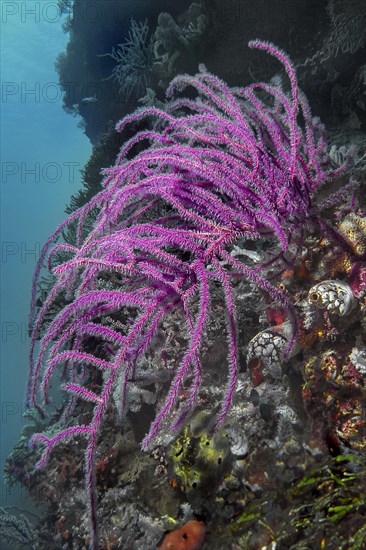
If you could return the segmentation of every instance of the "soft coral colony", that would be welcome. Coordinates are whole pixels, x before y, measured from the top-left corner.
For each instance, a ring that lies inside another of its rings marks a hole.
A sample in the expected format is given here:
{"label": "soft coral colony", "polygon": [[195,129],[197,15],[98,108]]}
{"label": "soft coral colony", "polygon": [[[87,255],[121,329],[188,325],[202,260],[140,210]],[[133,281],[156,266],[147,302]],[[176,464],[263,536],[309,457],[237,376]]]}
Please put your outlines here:
{"label": "soft coral colony", "polygon": [[[238,369],[236,320],[232,281],[240,276],[250,280],[286,311],[292,326],[286,352],[293,347],[297,329],[295,312],[287,296],[264,277],[264,266],[294,261],[301,245],[305,223],[321,224],[312,202],[313,194],[323,182],[336,174],[327,156],[323,128],[319,120],[312,118],[307,100],[298,88],[293,67],[287,56],[271,44],[252,40],[248,46],[263,50],[278,59],[285,69],[291,85],[256,83],[243,88],[230,89],[220,80],[204,70],[194,77],[177,76],[167,90],[168,99],[187,88],[196,92],[169,101],[164,109],[146,108],[127,117],[118,125],[118,129],[147,120],[154,122],[150,130],[141,130],[124,144],[115,166],[107,170],[103,190],[56,229],[44,247],[35,276],[31,321],[33,334],[27,404],[45,413],[51,380],[59,369],[63,369],[63,389],[68,397],[63,410],[63,429],[53,437],[35,433],[31,442],[42,444],[43,454],[37,465],[44,466],[50,453],[59,442],[83,435],[87,441],[86,462],[86,481],[92,528],[92,547],[97,547],[97,525],[94,462],[101,424],[113,392],[120,386],[120,414],[122,418],[129,389],[144,353],[156,344],[154,337],[165,319],[177,311],[188,338],[185,352],[176,365],[168,391],[142,444],[144,449],[150,448],[160,431],[176,431],[194,407],[201,385],[202,369],[200,351],[203,335],[209,321],[213,285],[219,285],[226,305],[227,383],[215,425],[223,421],[231,405]],[[278,242],[280,253],[265,258],[265,264],[253,267],[236,259],[230,252],[240,239],[268,239]],[[37,315],[35,306],[37,281],[47,256],[57,281]],[[93,403],[93,417],[87,425],[70,425],[71,413],[78,399]],[[130,322],[123,331],[102,321],[107,317],[123,310],[130,309]],[[69,226],[75,229],[75,245],[55,242]],[[89,376],[92,369],[102,372],[103,387],[90,389]],[[182,407],[176,406],[183,380],[191,384]],[[67,305],[49,322],[50,310],[61,296]],[[68,258],[54,267],[56,257]],[[85,345],[91,338],[95,347]]]}

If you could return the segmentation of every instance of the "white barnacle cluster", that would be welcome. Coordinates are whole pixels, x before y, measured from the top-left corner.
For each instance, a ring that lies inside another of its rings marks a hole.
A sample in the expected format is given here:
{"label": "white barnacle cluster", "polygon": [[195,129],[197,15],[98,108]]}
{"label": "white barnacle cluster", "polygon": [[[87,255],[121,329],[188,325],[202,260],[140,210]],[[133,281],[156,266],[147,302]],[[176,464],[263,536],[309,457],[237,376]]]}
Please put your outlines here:
{"label": "white barnacle cluster", "polygon": [[[249,342],[247,350],[247,362],[254,358],[259,358],[263,360],[266,365],[271,364],[279,364],[282,362],[285,348],[288,343],[292,330],[291,322],[287,321],[280,325],[270,328],[268,328],[260,332]],[[291,356],[295,355],[299,349],[296,343],[292,349],[290,355]]]}
{"label": "white barnacle cluster", "polygon": [[326,309],[328,312],[336,314],[340,316],[346,316],[352,311],[355,306],[356,301],[352,290],[348,284],[342,281],[336,280],[326,280],[311,287],[308,293],[308,299],[310,303],[320,309]]}
{"label": "white barnacle cluster", "polygon": [[256,357],[262,360],[266,366],[268,366],[280,363],[283,356],[283,352],[287,343],[287,339],[280,334],[272,330],[268,329],[260,332],[248,343],[247,359],[248,363]]}

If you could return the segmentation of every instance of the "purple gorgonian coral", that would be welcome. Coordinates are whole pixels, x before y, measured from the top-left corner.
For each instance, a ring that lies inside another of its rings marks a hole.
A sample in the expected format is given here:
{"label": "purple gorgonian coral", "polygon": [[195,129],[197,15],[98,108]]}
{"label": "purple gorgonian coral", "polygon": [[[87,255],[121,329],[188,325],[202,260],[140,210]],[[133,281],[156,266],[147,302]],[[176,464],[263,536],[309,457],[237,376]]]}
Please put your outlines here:
{"label": "purple gorgonian coral", "polygon": [[[307,100],[298,88],[294,69],[287,56],[271,44],[252,40],[248,47],[261,49],[280,60],[291,85],[256,83],[243,88],[229,89],[221,80],[203,70],[195,76],[178,76],[170,84],[166,94],[171,100],[164,109],[146,108],[128,116],[117,125],[118,130],[148,118],[151,129],[138,132],[123,145],[115,166],[106,170],[103,190],[58,227],[44,247],[35,276],[31,320],[33,334],[27,403],[45,414],[51,381],[62,368],[66,400],[63,412],[63,430],[51,437],[35,433],[31,443],[41,443],[45,449],[37,467],[44,466],[50,453],[59,442],[83,435],[87,441],[86,462],[86,481],[92,527],[91,548],[97,548],[97,527],[94,461],[101,423],[116,386],[120,385],[120,415],[122,419],[129,387],[136,375],[140,358],[154,344],[154,338],[167,317],[178,313],[182,328],[188,336],[185,352],[179,357],[166,395],[142,443],[144,450],[150,447],[161,430],[177,430],[194,406],[201,386],[202,369],[200,351],[203,334],[209,322],[213,284],[220,287],[226,305],[227,383],[214,426],[224,421],[232,401],[238,370],[236,320],[232,281],[240,276],[249,280],[287,311],[293,330],[286,351],[290,351],[296,336],[296,316],[288,297],[264,277],[264,268],[270,264],[293,261],[302,242],[304,225],[317,219],[311,199],[322,182],[340,172],[331,169],[324,138],[324,129],[319,120],[312,117]],[[244,239],[265,239],[277,242],[277,253],[269,254],[260,267],[247,265],[230,254],[234,245]],[[47,256],[56,281],[41,309],[36,313],[35,305],[37,281]],[[88,425],[71,425],[71,413],[77,400],[92,402],[94,412]],[[123,311],[132,313],[123,331],[102,321],[107,317]],[[97,390],[88,385],[91,370],[101,371],[103,383]],[[56,243],[68,227],[73,227],[76,244]],[[176,406],[182,382],[190,383],[183,408]],[[49,321],[51,309],[61,296],[67,305]],[[186,88],[190,89],[189,97],[171,99]],[[55,258],[68,258],[55,266]],[[85,345],[92,340],[95,346]]]}

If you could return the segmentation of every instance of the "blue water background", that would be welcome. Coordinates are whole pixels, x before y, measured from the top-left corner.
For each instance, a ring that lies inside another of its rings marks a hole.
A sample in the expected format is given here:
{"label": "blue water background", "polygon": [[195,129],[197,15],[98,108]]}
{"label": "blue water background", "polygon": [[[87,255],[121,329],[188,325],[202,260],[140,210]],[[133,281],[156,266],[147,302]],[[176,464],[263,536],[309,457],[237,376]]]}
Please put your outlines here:
{"label": "blue water background", "polygon": [[[62,108],[62,98],[54,65],[58,53],[64,50],[68,39],[61,27],[62,20],[56,2],[5,2],[1,3],[1,77],[2,81],[1,144],[2,171],[1,192],[1,244],[2,248],[1,281],[1,478],[5,461],[25,423],[22,417],[28,368],[29,339],[27,329],[32,277],[41,246],[48,236],[65,217],[64,209],[70,198],[81,186],[80,172],[91,153],[91,144],[77,125],[79,120],[65,113]],[[8,491],[2,479],[1,506],[17,505],[26,509],[32,505],[31,498],[20,488]]]}

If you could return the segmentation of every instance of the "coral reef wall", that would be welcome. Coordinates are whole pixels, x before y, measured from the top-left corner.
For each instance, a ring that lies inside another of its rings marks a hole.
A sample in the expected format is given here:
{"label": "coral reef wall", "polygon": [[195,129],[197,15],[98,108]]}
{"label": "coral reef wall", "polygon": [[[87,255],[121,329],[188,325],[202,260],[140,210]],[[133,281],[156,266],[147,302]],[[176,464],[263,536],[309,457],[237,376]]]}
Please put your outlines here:
{"label": "coral reef wall", "polygon": [[[210,71],[224,79],[230,85],[243,85],[253,81],[266,80],[273,75],[274,65],[272,60],[263,61],[260,57],[247,56],[246,42],[256,36],[274,42],[291,54],[293,60],[301,68],[300,83],[311,103],[314,113],[320,115],[328,125],[335,116],[338,122],[350,118],[353,127],[365,128],[366,122],[364,93],[365,89],[365,14],[364,3],[360,0],[345,4],[336,0],[320,3],[315,0],[304,2],[281,0],[273,4],[263,1],[255,2],[232,0],[204,0],[196,3],[186,0],[175,3],[153,0],[135,2],[76,0],[67,28],[70,38],[66,52],[60,54],[56,64],[60,75],[60,82],[65,92],[64,105],[69,112],[81,115],[85,132],[94,144],[105,131],[109,120],[116,121],[135,108],[144,93],[122,97],[118,85],[109,78],[116,66],[115,60],[106,54],[111,53],[128,40],[132,19],[138,24],[147,24],[146,46],[150,44],[152,54],[150,72],[152,87],[159,98],[163,99],[165,85],[178,73],[196,71],[198,63],[204,63]],[[97,100],[91,103],[88,99],[93,98]]]}

